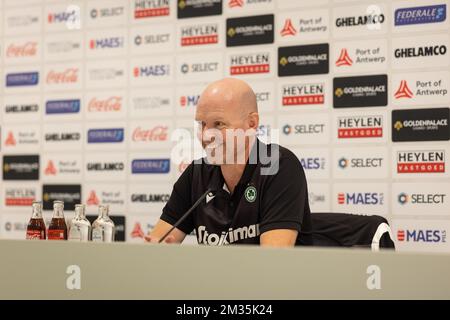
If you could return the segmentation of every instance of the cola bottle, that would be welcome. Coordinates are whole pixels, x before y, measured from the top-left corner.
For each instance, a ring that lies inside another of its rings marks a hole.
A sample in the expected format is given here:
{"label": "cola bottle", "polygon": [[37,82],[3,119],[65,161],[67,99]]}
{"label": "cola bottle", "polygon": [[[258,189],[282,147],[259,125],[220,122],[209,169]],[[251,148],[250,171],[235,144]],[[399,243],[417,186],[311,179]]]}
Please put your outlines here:
{"label": "cola bottle", "polygon": [[77,204],[75,207],[75,217],[72,219],[69,230],[68,240],[72,241],[76,241],[85,242],[89,241],[91,236],[91,225],[85,214],[85,205]]}
{"label": "cola bottle", "polygon": [[98,210],[99,214],[97,219],[93,222],[92,227],[92,241],[97,242],[113,242],[115,235],[115,227],[114,222],[110,219],[109,214],[109,206],[104,205],[100,205]]}
{"label": "cola bottle", "polygon": [[67,240],[68,235],[66,222],[64,216],[64,203],[58,200],[53,202],[53,215],[50,224],[48,228],[48,240]]}
{"label": "cola bottle", "polygon": [[30,220],[27,226],[26,237],[27,240],[46,240],[46,228],[44,220],[42,214],[42,203],[35,201],[32,204],[32,215]]}

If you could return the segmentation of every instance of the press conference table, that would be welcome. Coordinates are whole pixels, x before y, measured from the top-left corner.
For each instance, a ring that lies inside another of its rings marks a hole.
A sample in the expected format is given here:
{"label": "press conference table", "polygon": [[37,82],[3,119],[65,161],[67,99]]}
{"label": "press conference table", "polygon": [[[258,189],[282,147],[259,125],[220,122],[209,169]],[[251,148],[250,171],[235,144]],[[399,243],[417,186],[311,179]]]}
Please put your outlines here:
{"label": "press conference table", "polygon": [[373,252],[361,249],[338,249],[304,248],[282,249],[251,247],[217,247],[115,243],[111,244],[95,243],[77,243],[62,241],[34,241],[0,240],[0,299],[245,299],[450,299],[450,254],[419,254],[392,252]]}

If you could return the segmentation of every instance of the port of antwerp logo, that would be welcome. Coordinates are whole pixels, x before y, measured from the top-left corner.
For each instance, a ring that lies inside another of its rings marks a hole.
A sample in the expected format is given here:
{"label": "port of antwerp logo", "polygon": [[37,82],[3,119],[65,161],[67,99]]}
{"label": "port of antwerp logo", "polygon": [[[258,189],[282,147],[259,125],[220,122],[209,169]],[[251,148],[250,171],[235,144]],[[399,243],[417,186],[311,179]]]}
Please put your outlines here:
{"label": "port of antwerp logo", "polygon": [[347,49],[343,48],[344,49],[341,49],[340,55],[339,57],[335,63],[335,65],[339,67],[342,66],[351,66],[353,65],[353,61],[350,57],[348,53]]}
{"label": "port of antwerp logo", "polygon": [[8,135],[5,141],[5,145],[8,146],[14,146],[16,145],[16,141],[12,132],[11,130],[9,133],[8,131]]}
{"label": "port of antwerp logo", "polygon": [[394,97],[397,99],[403,98],[407,98],[409,99],[414,97],[413,92],[409,89],[408,84],[406,80],[401,80],[400,85],[397,91],[395,92]]}
{"label": "port of antwerp logo", "polygon": [[228,4],[229,8],[239,7],[243,7],[244,3],[244,0],[229,0]]}
{"label": "port of antwerp logo", "polygon": [[55,166],[52,160],[49,160],[47,166],[45,170],[45,175],[56,175],[57,171]]}
{"label": "port of antwerp logo", "polygon": [[94,190],[91,190],[91,191],[88,198],[87,203],[89,205],[99,205],[100,202]]}
{"label": "port of antwerp logo", "polygon": [[282,37],[289,36],[295,36],[297,33],[297,31],[293,25],[291,19],[289,18],[285,20],[285,23],[283,28],[280,33]]}

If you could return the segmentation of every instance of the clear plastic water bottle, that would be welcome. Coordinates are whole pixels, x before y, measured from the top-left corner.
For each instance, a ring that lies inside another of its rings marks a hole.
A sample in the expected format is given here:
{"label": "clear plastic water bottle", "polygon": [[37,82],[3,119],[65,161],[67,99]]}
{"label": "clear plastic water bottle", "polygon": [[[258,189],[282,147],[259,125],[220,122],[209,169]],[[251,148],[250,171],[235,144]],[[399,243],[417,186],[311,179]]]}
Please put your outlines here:
{"label": "clear plastic water bottle", "polygon": [[70,226],[68,240],[72,241],[76,241],[85,242],[90,241],[91,235],[91,225],[89,221],[86,217],[85,210],[85,205],[77,204],[75,207],[75,216],[72,220]]}
{"label": "clear plastic water bottle", "polygon": [[97,242],[114,242],[115,232],[115,226],[114,222],[110,219],[109,214],[109,206],[100,205],[98,210],[99,214],[97,219],[93,222],[92,227],[92,241]]}

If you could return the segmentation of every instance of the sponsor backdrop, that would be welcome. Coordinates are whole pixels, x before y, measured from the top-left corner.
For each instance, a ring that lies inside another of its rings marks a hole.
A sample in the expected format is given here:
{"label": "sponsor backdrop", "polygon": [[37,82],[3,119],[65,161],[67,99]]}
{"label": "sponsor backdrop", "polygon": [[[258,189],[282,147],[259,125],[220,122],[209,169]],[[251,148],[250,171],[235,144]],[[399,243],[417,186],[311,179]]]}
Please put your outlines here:
{"label": "sponsor backdrop", "polygon": [[450,251],[450,199],[449,152],[450,29],[447,0],[387,1],[313,0],[119,0],[85,1],[4,0],[0,2],[1,102],[1,159],[2,163],[0,237],[23,239],[32,200],[43,200],[46,220],[50,219],[52,200],[65,200],[67,217],[71,218],[75,203],[86,203],[90,219],[95,217],[98,204],[109,204],[112,216],[118,227],[117,240],[137,242],[154,226],[177,178],[193,158],[174,145],[186,137],[172,137],[175,129],[193,130],[193,118],[199,95],[208,82],[227,76],[239,77],[249,82],[255,90],[261,114],[259,133],[262,139],[279,141],[296,153],[307,174],[311,208],[316,212],[330,211],[385,216],[391,222],[398,250]]}

